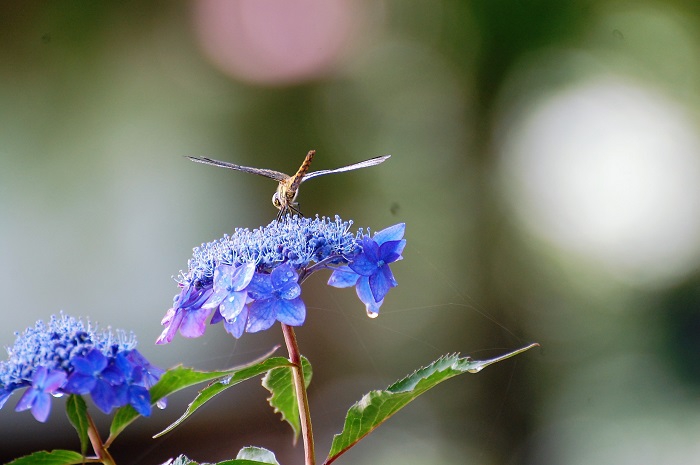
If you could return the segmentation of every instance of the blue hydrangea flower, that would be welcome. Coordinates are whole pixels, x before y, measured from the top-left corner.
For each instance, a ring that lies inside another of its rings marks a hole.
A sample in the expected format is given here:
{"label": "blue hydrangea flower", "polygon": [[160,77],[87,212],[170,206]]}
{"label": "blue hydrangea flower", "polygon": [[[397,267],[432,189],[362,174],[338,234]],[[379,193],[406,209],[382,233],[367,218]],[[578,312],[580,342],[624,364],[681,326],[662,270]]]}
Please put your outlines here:
{"label": "blue hydrangea flower", "polygon": [[30,409],[34,417],[41,422],[45,422],[50,412],[51,395],[56,392],[62,386],[66,379],[66,375],[63,371],[50,370],[41,365],[33,374],[31,387],[27,389],[16,406],[16,411],[22,411]]}
{"label": "blue hydrangea flower", "polygon": [[247,331],[252,333],[268,329],[277,321],[292,326],[297,326],[304,323],[306,312],[305,306],[301,298],[301,288],[298,282],[299,276],[289,262],[274,268],[270,274],[256,273],[249,287],[249,291],[253,300],[250,304],[247,325]]}
{"label": "blue hydrangea flower", "polygon": [[166,326],[156,342],[160,344],[170,342],[178,330],[184,337],[198,337],[204,333],[207,319],[211,316],[210,324],[223,323],[226,330],[238,339],[244,332],[255,332],[267,329],[277,321],[293,326],[303,325],[306,315],[306,308],[300,296],[300,285],[311,273],[328,268],[336,270],[331,280],[337,288],[355,285],[362,301],[376,314],[388,290],[397,284],[388,265],[400,259],[406,241],[402,239],[405,225],[400,224],[376,233],[372,238],[361,229],[355,233],[350,232],[351,223],[338,218],[305,218],[297,216],[288,216],[256,230],[239,229],[217,241],[204,244],[194,249],[193,257],[188,261],[188,270],[179,274],[178,283],[181,289],[161,323]]}
{"label": "blue hydrangea flower", "polygon": [[50,410],[50,396],[58,396],[66,394],[90,395],[97,406],[107,414],[114,408],[130,404],[144,415],[150,413],[150,397],[148,403],[148,409],[143,408],[143,401],[133,396],[126,398],[120,395],[121,390],[136,389],[140,386],[146,388],[162,374],[162,370],[152,366],[135,348],[136,342],[134,335],[119,331],[99,330],[89,323],[62,314],[52,316],[48,324],[40,321],[17,336],[15,343],[8,351],[8,360],[0,362],[0,409],[15,390],[27,388],[17,406],[17,411],[30,409],[37,420],[45,422]]}
{"label": "blue hydrangea flower", "polygon": [[405,230],[405,224],[401,223],[385,229],[375,234],[373,238],[366,236],[362,237],[361,246],[362,251],[351,259],[348,265],[337,268],[330,277],[328,284],[339,288],[355,286],[358,297],[365,304],[368,315],[376,317],[383,302],[384,297],[391,288],[398,285],[390,269],[389,264],[401,259],[401,254],[407,241],[403,237]]}

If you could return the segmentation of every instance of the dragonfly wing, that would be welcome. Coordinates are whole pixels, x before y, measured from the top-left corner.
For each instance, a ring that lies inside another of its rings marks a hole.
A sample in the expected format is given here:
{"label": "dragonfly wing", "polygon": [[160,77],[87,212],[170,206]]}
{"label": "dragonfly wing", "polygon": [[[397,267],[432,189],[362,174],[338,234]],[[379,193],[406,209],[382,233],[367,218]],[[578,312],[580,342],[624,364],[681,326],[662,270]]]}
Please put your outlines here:
{"label": "dragonfly wing", "polygon": [[329,170],[321,170],[308,173],[303,177],[302,182],[306,181],[315,177],[327,174],[344,172],[380,164],[387,160],[392,155],[385,155],[376,157],[360,162],[350,165],[335,169]]}
{"label": "dragonfly wing", "polygon": [[187,158],[195,162],[220,167],[226,168],[249,173],[255,174],[276,180],[280,182],[289,178],[289,176],[284,173],[273,170],[256,168],[243,166],[227,162],[211,159],[204,157],[197,157],[187,156]]}

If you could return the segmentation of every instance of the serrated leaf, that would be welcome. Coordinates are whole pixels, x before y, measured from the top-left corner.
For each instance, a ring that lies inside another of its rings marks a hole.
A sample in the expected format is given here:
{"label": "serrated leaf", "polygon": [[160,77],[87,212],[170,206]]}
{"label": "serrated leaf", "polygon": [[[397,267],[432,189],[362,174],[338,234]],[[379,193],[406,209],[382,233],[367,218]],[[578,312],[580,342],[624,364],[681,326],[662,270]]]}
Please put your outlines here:
{"label": "serrated leaf", "polygon": [[45,451],[36,452],[31,454],[14,460],[5,465],[75,465],[84,463],[83,456],[77,452],[65,450],[54,450],[49,452]]}
{"label": "serrated leaf", "polygon": [[330,451],[324,465],[330,464],[342,454],[394,414],[423,393],[450,378],[465,373],[477,373],[488,366],[526,351],[539,344],[533,344],[498,357],[483,361],[472,360],[468,357],[460,357],[456,354],[444,356],[429,365],[398,381],[383,391],[373,391],[367,394],[349,409],[342,432],[334,436]]}
{"label": "serrated leaf", "polygon": [[[268,465],[272,464],[279,465],[276,461],[274,462],[263,462],[254,460],[242,459],[226,460],[228,461],[219,462],[215,464],[208,464],[204,463],[200,464],[197,462],[191,460],[184,455],[181,455],[176,458],[168,461],[161,465]],[[274,455],[271,456],[274,458]]]}
{"label": "serrated leaf", "polygon": [[155,439],[169,432],[179,425],[207,402],[220,393],[229,388],[241,382],[280,367],[287,367],[291,364],[286,358],[280,357],[273,357],[256,364],[248,366],[244,368],[225,372],[223,376],[217,376],[216,381],[200,391],[196,398],[189,404],[187,409],[182,416],[162,431],[154,436]]}
{"label": "serrated leaf", "polygon": [[[177,366],[166,371],[161,378],[150,390],[151,404],[155,405],[158,401],[182,389],[201,383],[235,375],[239,373],[245,375],[249,370],[256,371],[261,364],[269,369],[282,365],[282,362],[289,363],[285,358],[280,357],[268,358],[277,348],[264,355],[264,356],[248,364],[221,371],[198,371],[188,367]],[[117,410],[110,426],[110,435],[105,444],[109,445],[127,426],[140,416],[131,406],[128,405]]]}
{"label": "serrated leaf", "polygon": [[88,443],[89,443],[88,430],[89,423],[87,411],[87,406],[82,396],[73,394],[68,397],[66,404],[66,412],[70,422],[74,427],[79,435],[81,447],[81,453],[83,457],[86,455]]}
{"label": "serrated leaf", "polygon": [[245,459],[246,460],[254,461],[257,463],[263,463],[273,465],[279,465],[279,463],[276,459],[274,453],[266,449],[260,447],[250,446],[241,449],[237,455],[236,459],[239,460]]}
{"label": "serrated leaf", "polygon": [[[293,430],[295,444],[300,432],[300,421],[298,405],[292,374],[292,367],[284,367],[271,370],[263,377],[262,385],[272,394],[268,399],[269,404],[273,407],[275,412],[279,412],[282,416],[282,420],[287,422]],[[312,368],[310,363],[307,358],[302,356],[302,367],[304,375],[304,381],[307,389],[310,383],[312,375]]]}

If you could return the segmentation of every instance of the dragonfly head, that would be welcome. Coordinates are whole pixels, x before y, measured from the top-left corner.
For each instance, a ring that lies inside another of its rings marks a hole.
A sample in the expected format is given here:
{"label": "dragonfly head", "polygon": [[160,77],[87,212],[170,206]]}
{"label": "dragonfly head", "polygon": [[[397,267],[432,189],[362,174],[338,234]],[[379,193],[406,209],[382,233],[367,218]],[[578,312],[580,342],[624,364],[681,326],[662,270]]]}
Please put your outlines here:
{"label": "dragonfly head", "polygon": [[273,194],[272,198],[272,202],[275,207],[279,210],[283,209],[283,204],[279,194],[279,191],[277,191]]}

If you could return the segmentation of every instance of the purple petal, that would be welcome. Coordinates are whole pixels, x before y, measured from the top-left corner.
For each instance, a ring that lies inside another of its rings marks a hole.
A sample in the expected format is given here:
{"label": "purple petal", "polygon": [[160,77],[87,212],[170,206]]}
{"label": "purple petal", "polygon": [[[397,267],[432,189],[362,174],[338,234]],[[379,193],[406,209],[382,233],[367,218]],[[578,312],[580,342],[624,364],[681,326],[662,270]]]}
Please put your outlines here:
{"label": "purple petal", "polygon": [[230,321],[224,321],[224,326],[227,332],[231,334],[236,338],[240,338],[244,332],[248,319],[248,308],[244,307],[240,313]]}
{"label": "purple petal", "polygon": [[213,276],[213,289],[216,291],[228,291],[230,287],[232,277],[234,273],[234,267],[231,265],[220,265],[215,268]]}
{"label": "purple petal", "polygon": [[38,393],[34,400],[31,410],[32,414],[36,420],[42,422],[42,423],[46,421],[49,415],[51,406],[51,396],[47,393]]}
{"label": "purple petal", "polygon": [[265,330],[271,327],[276,322],[276,299],[272,298],[260,301],[256,301],[249,305],[249,309],[248,322],[246,327],[246,331],[252,333]]}
{"label": "purple petal", "polygon": [[184,310],[171,308],[163,319],[163,324],[167,325],[161,334],[156,340],[156,344],[162,344],[171,342],[174,336],[180,327],[181,324],[184,317]]}
{"label": "purple petal", "polygon": [[221,314],[219,308],[217,308],[212,317],[210,321],[210,325],[213,325],[225,320]]}
{"label": "purple petal", "polygon": [[213,311],[210,309],[198,309],[196,310],[185,310],[181,325],[180,326],[180,334],[187,338],[194,338],[202,336],[204,334],[206,327],[206,320]]}
{"label": "purple petal", "polygon": [[204,304],[202,304],[201,308],[208,309],[215,309],[220,305],[223,300],[227,298],[229,294],[229,290],[225,288],[219,289],[214,291],[207,300]]}
{"label": "purple petal", "polygon": [[328,285],[338,288],[344,288],[354,286],[357,282],[360,275],[354,272],[347,266],[343,266],[333,271],[328,281]]}
{"label": "purple petal", "polygon": [[375,301],[378,302],[383,299],[389,290],[393,287],[398,286],[388,265],[384,265],[375,273],[369,277],[369,285]]}
{"label": "purple petal", "polygon": [[399,224],[386,228],[376,233],[373,238],[375,242],[381,245],[386,242],[391,241],[399,240],[403,238],[405,230],[405,223],[399,223]]}
{"label": "purple petal", "polygon": [[230,286],[235,291],[241,291],[247,287],[252,279],[254,275],[255,271],[255,263],[247,263],[236,268],[235,272],[233,273]]}
{"label": "purple petal", "polygon": [[30,409],[34,404],[36,399],[41,393],[39,390],[33,387],[31,387],[25,391],[14,410],[18,412]]}
{"label": "purple petal", "polygon": [[277,303],[276,319],[282,323],[292,326],[299,326],[303,324],[305,320],[306,312],[305,305],[302,299],[298,298],[290,300],[278,300]]}
{"label": "purple petal", "polygon": [[65,383],[67,376],[65,372],[57,370],[50,370],[47,375],[44,382],[44,392],[51,394],[55,392]]}
{"label": "purple petal", "polygon": [[356,292],[361,301],[365,304],[367,313],[370,314],[375,314],[379,313],[379,307],[383,304],[383,300],[376,302],[370,288],[369,281],[369,277],[360,277],[356,286]]}
{"label": "purple petal", "polygon": [[236,317],[243,309],[245,305],[247,298],[247,294],[246,290],[241,292],[231,292],[230,296],[223,301],[219,309],[221,316],[226,320],[230,320]]}

